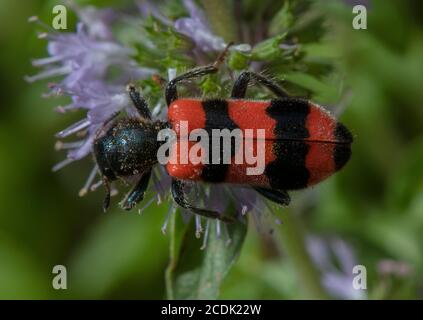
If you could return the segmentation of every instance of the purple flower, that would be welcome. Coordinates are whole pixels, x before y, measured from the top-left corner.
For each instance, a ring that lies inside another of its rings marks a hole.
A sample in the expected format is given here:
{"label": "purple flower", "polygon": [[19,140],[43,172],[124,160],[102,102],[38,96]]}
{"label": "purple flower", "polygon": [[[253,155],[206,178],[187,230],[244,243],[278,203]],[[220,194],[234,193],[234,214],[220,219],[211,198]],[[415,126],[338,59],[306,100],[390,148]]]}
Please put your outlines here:
{"label": "purple flower", "polygon": [[[49,57],[33,60],[32,64],[37,67],[41,67],[45,69],[38,74],[33,76],[27,76],[26,81],[32,82],[57,76],[65,76],[60,85],[67,89],[72,89],[78,84],[82,82],[88,83],[96,80],[105,80],[106,73],[111,66],[120,68],[122,74],[126,74],[126,79],[132,76],[141,75],[148,70],[139,68],[131,58],[133,50],[125,47],[112,40],[103,40],[92,36],[87,33],[87,29],[84,24],[78,23],[76,33],[59,33],[55,31],[41,35],[49,40],[48,47]],[[38,18],[31,18],[32,22]]]}
{"label": "purple flower", "polygon": [[82,143],[74,148],[69,148],[68,155],[68,161],[65,163],[70,163],[69,160],[79,160],[87,155],[91,152],[91,145],[95,137],[97,130],[102,126],[104,122],[111,118],[113,115],[122,110],[126,110],[130,115],[133,111],[128,96],[125,91],[124,86],[115,86],[107,85],[100,81],[93,81],[84,85],[79,83],[75,85],[73,91],[65,91],[67,90],[56,85],[57,91],[69,94],[73,102],[68,105],[57,109],[60,111],[83,108],[88,110],[86,118],[85,118],[56,134],[57,138],[65,138],[81,131],[87,129],[86,139]]}
{"label": "purple flower", "polygon": [[[322,282],[323,285],[332,296],[344,299],[362,299],[366,298],[364,291],[354,289],[353,282],[354,274],[352,273],[354,266],[358,265],[356,258],[351,247],[344,241],[338,238],[334,238],[327,240],[314,236],[310,236],[307,240],[307,247],[313,261],[321,272]],[[339,268],[335,266],[339,264]],[[337,264],[334,263],[336,260]]]}
{"label": "purple flower", "polygon": [[151,15],[161,22],[165,25],[169,25],[168,26],[172,24],[171,20],[169,19],[161,13],[156,4],[154,4],[150,1],[140,1],[142,2],[137,2],[138,7],[143,17],[148,17],[146,16]]}
{"label": "purple flower", "polygon": [[213,34],[206,18],[202,10],[199,9],[195,3],[191,0],[183,0],[183,2],[188,11],[191,17],[181,18],[175,21],[174,26],[177,31],[191,38],[200,50],[205,51],[220,51],[224,49],[226,45],[225,41],[220,37]]}
{"label": "purple flower", "polygon": [[226,45],[225,41],[220,37],[216,35],[212,32],[204,13],[192,0],[183,0],[183,4],[188,11],[190,15],[189,17],[180,18],[173,22],[167,17],[162,14],[156,5],[149,1],[144,1],[137,4],[143,16],[151,15],[164,24],[168,26],[172,26],[180,33],[190,38],[196,45],[198,49],[205,52],[210,51],[220,51],[224,49]]}
{"label": "purple flower", "polygon": [[92,6],[86,6],[82,9],[73,2],[69,0],[68,3],[77,14],[79,19],[82,23],[88,27],[88,33],[90,36],[98,39],[111,40],[114,38],[109,26],[113,23],[117,16],[113,10],[108,8],[106,9],[98,9]]}
{"label": "purple flower", "polygon": [[380,261],[379,261],[377,265],[377,269],[379,274],[386,276],[393,275],[402,278],[409,276],[414,273],[413,272],[413,268],[407,262],[403,261],[397,261],[389,259],[384,259]]}
{"label": "purple flower", "polygon": [[[133,113],[124,87],[131,78],[139,79],[151,74],[154,70],[139,67],[131,57],[134,53],[133,49],[125,47],[113,39],[109,24],[114,19],[111,10],[98,10],[93,7],[81,8],[71,3],[78,16],[84,23],[78,23],[76,32],[58,32],[41,23],[36,16],[29,19],[33,22],[38,22],[49,31],[41,34],[41,38],[45,38],[49,41],[47,47],[49,57],[33,60],[32,65],[43,68],[41,72],[33,76],[27,76],[26,81],[31,82],[58,76],[64,76],[58,84],[51,85],[52,94],[68,94],[72,100],[69,105],[56,108],[59,112],[63,112],[74,109],[87,109],[87,114],[85,118],[58,133],[57,138],[64,138],[82,131],[86,133],[84,139],[68,143],[59,142],[57,148],[68,150],[67,158],[52,169],[57,170],[74,161],[83,158],[91,152],[91,147],[97,131],[106,120],[121,110],[126,110],[129,114]],[[112,66],[119,70],[119,74],[112,79],[108,79],[107,73]]]}
{"label": "purple flower", "polygon": [[348,5],[352,6],[361,5],[365,5],[363,6],[368,7],[370,4],[370,0],[342,0]]}
{"label": "purple flower", "polygon": [[[162,14],[155,4],[148,1],[144,1],[137,4],[143,16],[151,15],[164,24],[168,26],[173,26],[175,30],[191,39],[195,44],[197,49],[204,52],[215,51],[222,51],[227,45],[222,37],[215,35],[212,31],[208,21],[203,11],[191,0],[183,0],[183,4],[188,11],[190,15],[189,17],[180,18],[173,22],[168,18]],[[231,47],[231,50],[236,50],[242,52],[251,52],[251,45],[242,43]]]}

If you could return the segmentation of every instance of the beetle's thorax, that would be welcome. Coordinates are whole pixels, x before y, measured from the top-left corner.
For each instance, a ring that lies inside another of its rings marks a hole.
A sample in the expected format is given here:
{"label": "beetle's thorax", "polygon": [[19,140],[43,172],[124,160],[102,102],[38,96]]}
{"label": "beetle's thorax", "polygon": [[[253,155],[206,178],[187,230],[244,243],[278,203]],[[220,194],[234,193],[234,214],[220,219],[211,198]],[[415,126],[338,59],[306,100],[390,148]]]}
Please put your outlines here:
{"label": "beetle's thorax", "polygon": [[154,122],[133,118],[124,118],[118,120],[109,128],[98,136],[94,142],[94,156],[97,163],[102,174],[114,181],[118,177],[124,177],[136,175],[144,172],[157,163],[157,151],[160,145],[157,139],[157,135],[160,130],[166,126],[166,123],[159,121]]}

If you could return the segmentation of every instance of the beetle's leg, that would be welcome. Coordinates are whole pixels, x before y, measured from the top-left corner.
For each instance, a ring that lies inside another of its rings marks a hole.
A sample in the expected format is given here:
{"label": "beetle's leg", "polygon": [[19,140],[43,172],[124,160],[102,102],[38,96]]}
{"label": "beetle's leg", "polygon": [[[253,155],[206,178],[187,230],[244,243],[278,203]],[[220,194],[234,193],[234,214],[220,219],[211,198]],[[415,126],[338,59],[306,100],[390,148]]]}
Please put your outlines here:
{"label": "beetle's leg", "polygon": [[149,171],[143,174],[137,183],[134,187],[126,196],[122,202],[121,207],[125,210],[130,210],[138,203],[143,200],[145,192],[148,186],[149,181],[151,176],[151,170],[149,170]]}
{"label": "beetle's leg", "polygon": [[288,206],[290,202],[290,197],[287,191],[281,190],[276,190],[264,188],[256,187],[254,189],[260,194],[264,197],[271,201],[279,204],[283,206]]}
{"label": "beetle's leg", "polygon": [[105,176],[102,177],[103,183],[103,185],[105,189],[105,197],[103,201],[103,208],[104,212],[106,212],[110,205],[110,186],[109,179]]}
{"label": "beetle's leg", "polygon": [[166,87],[165,93],[166,101],[168,106],[174,101],[178,99],[177,84],[186,80],[200,77],[217,72],[220,66],[224,61],[226,55],[230,46],[234,43],[230,42],[226,47],[222,53],[221,53],[213,64],[205,66],[195,68],[181,75],[176,77],[170,81],[168,83]]}
{"label": "beetle's leg", "polygon": [[176,77],[170,81],[168,83],[166,87],[165,92],[166,101],[168,106],[174,101],[178,99],[177,84],[181,82],[186,80],[203,76],[214,73],[218,71],[218,66],[213,64],[211,65],[195,68],[181,75]]}
{"label": "beetle's leg", "polygon": [[130,97],[134,105],[138,112],[141,117],[147,120],[151,120],[151,113],[148,107],[148,105],[144,98],[142,98],[140,93],[133,84],[128,84],[127,86],[127,90]]}
{"label": "beetle's leg", "polygon": [[197,208],[190,205],[186,200],[183,188],[183,182],[172,178],[171,190],[172,196],[174,200],[177,204],[183,208],[187,209],[193,213],[204,216],[208,218],[216,219],[221,220],[228,223],[232,223],[235,222],[235,219],[230,217],[224,216],[215,211],[204,209]]}
{"label": "beetle's leg", "polygon": [[231,98],[237,99],[241,99],[245,98],[247,88],[251,80],[255,84],[259,84],[264,86],[267,88],[279,97],[289,97],[288,93],[275,82],[259,74],[253,72],[247,71],[243,71],[239,76],[235,82],[232,91]]}

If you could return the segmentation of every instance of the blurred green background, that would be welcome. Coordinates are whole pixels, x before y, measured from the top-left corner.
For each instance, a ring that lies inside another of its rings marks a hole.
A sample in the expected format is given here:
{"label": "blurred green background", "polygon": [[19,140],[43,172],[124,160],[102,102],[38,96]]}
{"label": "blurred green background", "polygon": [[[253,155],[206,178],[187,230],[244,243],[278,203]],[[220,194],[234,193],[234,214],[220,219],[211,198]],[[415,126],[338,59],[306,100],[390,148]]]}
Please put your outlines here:
{"label": "blurred green background", "polygon": [[[30,64],[30,59],[45,56],[45,42],[38,40],[33,25],[27,24],[27,17],[36,14],[48,21],[54,1],[0,0],[0,88],[1,92],[0,135],[0,298],[163,298],[165,294],[164,271],[168,261],[168,238],[159,231],[168,207],[151,205],[141,216],[115,209],[106,214],[101,211],[102,191],[91,193],[83,198],[78,198],[78,191],[82,186],[91,167],[90,160],[76,163],[57,173],[51,173],[51,167],[63,158],[63,154],[54,151],[54,134],[80,118],[82,113],[61,115],[51,110],[60,103],[60,99],[41,99],[40,94],[46,91],[46,82],[40,82],[30,85],[24,82],[23,77],[36,71]],[[325,18],[331,31],[325,43],[309,49],[325,58],[337,57],[336,64],[344,75],[343,81],[350,92],[341,119],[353,132],[355,137],[352,160],[343,171],[313,189],[294,196],[294,210],[299,211],[301,223],[309,233],[323,238],[338,237],[349,243],[355,252],[357,263],[367,266],[368,287],[364,298],[421,298],[423,286],[423,40],[422,17],[417,9],[419,1],[370,1],[367,30],[352,30],[352,10],[338,10],[336,6],[325,6]],[[261,236],[252,226],[239,259],[225,281],[221,294],[221,298],[282,299],[301,298],[293,268],[283,254],[269,253],[269,238]],[[64,264],[68,271],[68,290],[54,290],[51,285],[53,265]],[[405,266],[401,271],[382,272],[378,266],[388,259]],[[322,99],[329,88],[319,88]],[[311,192],[318,195],[308,204]]]}

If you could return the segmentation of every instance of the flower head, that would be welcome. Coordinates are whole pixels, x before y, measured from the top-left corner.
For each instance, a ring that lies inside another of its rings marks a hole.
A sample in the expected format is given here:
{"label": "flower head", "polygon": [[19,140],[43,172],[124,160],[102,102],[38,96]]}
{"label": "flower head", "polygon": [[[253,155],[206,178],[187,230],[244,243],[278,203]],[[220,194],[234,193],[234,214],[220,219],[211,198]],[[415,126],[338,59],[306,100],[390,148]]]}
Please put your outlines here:
{"label": "flower head", "polygon": [[[33,76],[27,76],[26,81],[32,82],[57,76],[65,76],[59,85],[70,90],[78,86],[83,82],[87,83],[99,80],[105,81],[108,72],[111,67],[117,68],[124,77],[117,80],[122,83],[129,78],[142,75],[145,69],[138,67],[131,57],[134,51],[112,40],[106,40],[90,35],[87,31],[87,27],[82,23],[78,23],[76,32],[60,33],[53,31],[49,33],[43,33],[41,36],[49,41],[47,48],[50,57],[33,60],[32,64],[36,67],[45,68],[42,72]],[[37,18],[32,18],[32,21],[37,21]]]}
{"label": "flower head", "polygon": [[[81,132],[85,133],[83,139],[75,142],[57,144],[57,149],[68,149],[67,158],[52,169],[57,170],[70,163],[86,156],[91,152],[92,143],[98,130],[104,122],[119,111],[124,110],[131,114],[132,110],[124,88],[129,79],[142,78],[152,73],[151,69],[139,67],[132,58],[134,50],[123,45],[113,39],[110,26],[106,23],[112,21],[112,14],[110,10],[97,10],[92,7],[80,8],[72,4],[81,21],[77,25],[76,32],[68,32],[60,33],[47,27],[39,21],[37,17],[31,17],[30,22],[39,22],[48,32],[41,34],[41,38],[48,39],[47,51],[50,57],[33,60],[32,64],[36,67],[43,68],[42,72],[25,78],[29,82],[60,76],[64,77],[59,83],[50,85],[51,94],[65,94],[71,97],[71,103],[65,106],[58,107],[56,111],[63,112],[75,109],[87,109],[86,117],[58,133],[57,137],[62,139]],[[111,68],[118,69],[118,74],[111,78],[108,74]]]}

